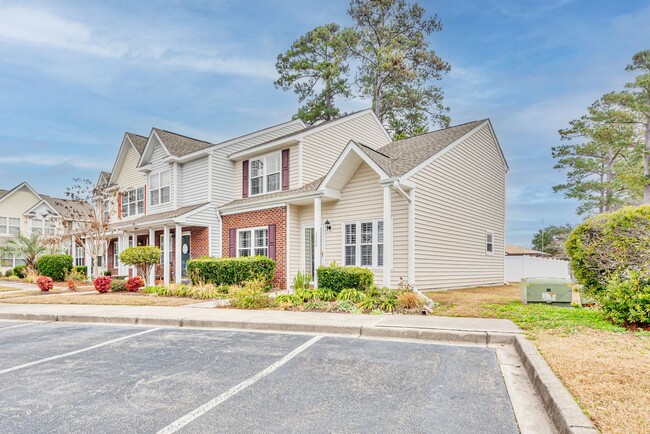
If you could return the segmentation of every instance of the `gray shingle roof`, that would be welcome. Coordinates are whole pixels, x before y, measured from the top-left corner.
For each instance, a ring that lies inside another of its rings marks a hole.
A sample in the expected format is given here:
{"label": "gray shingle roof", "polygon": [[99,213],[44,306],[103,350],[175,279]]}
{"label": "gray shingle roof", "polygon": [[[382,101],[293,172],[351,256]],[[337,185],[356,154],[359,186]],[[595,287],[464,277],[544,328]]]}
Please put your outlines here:
{"label": "gray shingle roof", "polygon": [[175,218],[190,212],[199,208],[206,205],[208,203],[200,203],[202,204],[191,205],[168,211],[159,213],[151,214],[132,220],[128,220],[123,222],[119,221],[115,221],[111,226],[117,227],[118,226],[123,226],[126,224],[133,224],[135,225],[162,220],[166,220]]}
{"label": "gray shingle roof", "polygon": [[173,156],[180,157],[214,146],[214,144],[185,136],[179,134],[156,128],[152,128],[160,138],[167,149]]}
{"label": "gray shingle roof", "polygon": [[324,178],[325,177],[321,177],[299,188],[272,193],[257,195],[246,198],[234,200],[223,205],[219,208],[231,207],[232,206],[260,202],[265,200],[288,197],[301,193],[315,191],[318,187]]}
{"label": "gray shingle roof", "polygon": [[51,206],[65,219],[73,219],[77,220],[79,219],[83,220],[90,217],[92,214],[91,206],[86,202],[75,200],[55,198],[48,195],[41,194],[40,196]]}
{"label": "gray shingle roof", "polygon": [[486,120],[478,120],[415,136],[390,143],[376,150],[370,148],[359,143],[362,150],[385,171],[391,176],[400,176],[408,172],[483,123]]}
{"label": "gray shingle roof", "polygon": [[145,147],[148,140],[148,138],[137,134],[127,132],[126,134],[133,144],[137,151],[140,156],[143,152]]}
{"label": "gray shingle roof", "polygon": [[0,198],[1,198],[7,193],[8,193],[9,190],[1,189],[0,190]]}

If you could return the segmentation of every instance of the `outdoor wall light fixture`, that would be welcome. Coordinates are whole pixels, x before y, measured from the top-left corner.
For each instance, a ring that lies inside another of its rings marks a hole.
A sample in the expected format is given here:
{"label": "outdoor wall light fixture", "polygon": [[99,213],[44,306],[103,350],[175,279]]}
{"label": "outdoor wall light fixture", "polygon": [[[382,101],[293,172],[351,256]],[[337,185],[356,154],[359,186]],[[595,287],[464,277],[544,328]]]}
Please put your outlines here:
{"label": "outdoor wall light fixture", "polygon": [[327,231],[331,231],[332,227],[331,224],[328,219],[327,219],[324,224]]}

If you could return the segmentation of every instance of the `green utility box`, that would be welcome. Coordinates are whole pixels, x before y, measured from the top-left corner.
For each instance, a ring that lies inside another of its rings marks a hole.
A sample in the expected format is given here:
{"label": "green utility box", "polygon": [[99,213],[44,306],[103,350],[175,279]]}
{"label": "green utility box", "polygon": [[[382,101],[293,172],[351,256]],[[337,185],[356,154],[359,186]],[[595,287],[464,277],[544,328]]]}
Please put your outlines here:
{"label": "green utility box", "polygon": [[524,278],[521,283],[522,301],[524,304],[533,303],[543,303],[564,306],[571,306],[572,298],[572,283],[570,280],[557,278]]}

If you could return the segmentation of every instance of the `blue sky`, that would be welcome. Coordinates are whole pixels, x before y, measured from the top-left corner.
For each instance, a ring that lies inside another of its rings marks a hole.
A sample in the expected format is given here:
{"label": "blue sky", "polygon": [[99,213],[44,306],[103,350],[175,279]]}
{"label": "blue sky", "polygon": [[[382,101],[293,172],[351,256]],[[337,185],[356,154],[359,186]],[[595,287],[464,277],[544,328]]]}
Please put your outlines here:
{"label": "blue sky", "polygon": [[[99,170],[110,170],[125,130],[147,135],[153,126],[216,142],[289,119],[299,106],[293,94],[273,88],[275,57],[300,35],[318,25],[333,22],[349,25],[346,0],[285,0],[262,2],[191,0],[146,1],[0,1],[0,188],[9,188],[24,180],[41,192],[61,197],[75,176],[96,179]],[[604,93],[619,88],[633,77],[623,69],[635,52],[650,48],[650,6],[647,1],[567,0],[431,0],[420,2],[428,12],[439,14],[444,30],[431,38],[434,49],[452,65],[452,72],[439,83],[445,92],[453,124],[487,117],[491,118],[511,168],[508,178],[507,239],[526,246],[543,219],[548,224],[576,223],[575,204],[552,192],[552,185],[562,182],[563,175],[554,170],[549,148],[558,142],[558,131]],[[369,100],[355,99],[341,104],[346,111],[369,108]]]}

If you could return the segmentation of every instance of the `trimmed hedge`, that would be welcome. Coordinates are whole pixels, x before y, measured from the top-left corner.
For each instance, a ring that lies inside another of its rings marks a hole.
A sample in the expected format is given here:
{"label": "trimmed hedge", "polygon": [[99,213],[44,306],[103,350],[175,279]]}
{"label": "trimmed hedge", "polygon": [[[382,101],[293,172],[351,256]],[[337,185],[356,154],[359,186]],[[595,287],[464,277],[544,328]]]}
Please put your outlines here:
{"label": "trimmed hedge", "polygon": [[365,290],[374,285],[374,277],[370,269],[361,267],[354,267],[334,265],[322,266],[317,269],[318,287],[330,289],[338,293],[343,290],[351,288],[359,290]]}
{"label": "trimmed hedge", "polygon": [[50,277],[55,281],[63,281],[68,273],[72,270],[73,264],[73,258],[69,255],[59,254],[40,255],[38,262],[38,270],[41,275]]}
{"label": "trimmed hedge", "polygon": [[82,275],[87,275],[87,266],[74,266],[73,269],[78,272],[84,274]]}
{"label": "trimmed hedge", "polygon": [[14,275],[13,270],[14,269],[9,269],[4,273],[5,277],[10,277]]}
{"label": "trimmed hedge", "polygon": [[18,277],[21,278],[25,278],[26,276],[26,266],[23,264],[19,265],[18,265],[13,268],[13,274]]}
{"label": "trimmed hedge", "polygon": [[127,291],[127,285],[126,287],[127,282],[125,280],[117,279],[112,279],[110,283],[110,288],[111,292],[123,292]]}
{"label": "trimmed hedge", "polygon": [[187,266],[187,273],[191,280],[192,284],[204,284],[208,283],[219,286],[222,285],[242,285],[245,281],[259,280],[264,281],[267,290],[272,289],[272,283],[275,272],[276,265],[274,260],[261,256],[253,257],[227,258],[202,258],[188,261]]}
{"label": "trimmed hedge", "polygon": [[607,317],[617,324],[624,325],[640,325],[642,326],[650,324],[650,278],[647,274],[636,272],[632,272],[624,277],[618,277],[611,280],[607,286],[606,291],[598,298],[603,311]]}

